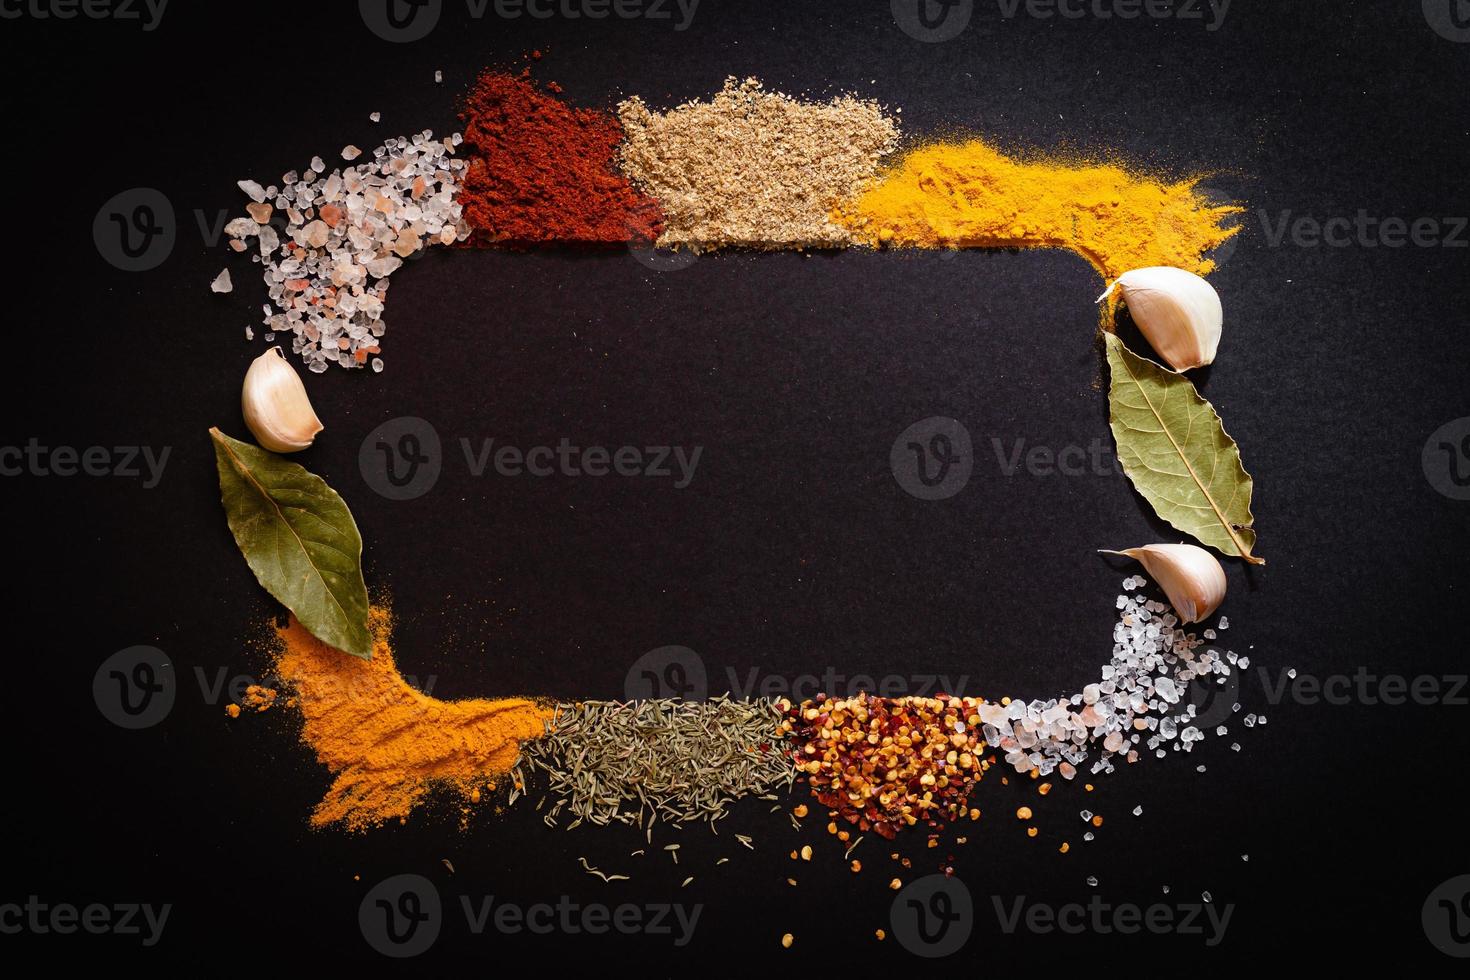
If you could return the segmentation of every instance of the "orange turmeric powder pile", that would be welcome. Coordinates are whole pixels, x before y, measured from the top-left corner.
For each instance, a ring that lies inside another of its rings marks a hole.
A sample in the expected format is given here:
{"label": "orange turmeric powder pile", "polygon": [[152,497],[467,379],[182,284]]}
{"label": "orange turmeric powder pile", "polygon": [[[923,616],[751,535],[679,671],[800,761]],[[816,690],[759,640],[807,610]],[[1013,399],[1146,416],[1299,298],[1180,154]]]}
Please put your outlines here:
{"label": "orange turmeric powder pile", "polygon": [[403,819],[438,785],[474,801],[513,766],[522,740],[541,735],[552,711],[524,699],[440,701],[415,690],[397,673],[390,644],[392,616],[386,608],[374,606],[369,615],[374,650],[370,661],[347,655],[317,640],[293,618],[278,630],[277,675],[292,688],[303,720],[302,738],[336,777],[311,816],[311,825],[318,828],[336,825],[352,831],[364,830],[391,819]]}
{"label": "orange turmeric powder pile", "polygon": [[1083,256],[1108,283],[1130,269],[1168,264],[1205,276],[1215,265],[1208,255],[1239,231],[1227,219],[1243,210],[1237,205],[1212,203],[1200,190],[1198,179],[1169,180],[1134,171],[1118,164],[1041,157],[1015,158],[978,139],[922,145],[901,156],[853,200],[840,204],[831,217],[851,230],[855,240],[869,245],[928,248],[1061,248]]}

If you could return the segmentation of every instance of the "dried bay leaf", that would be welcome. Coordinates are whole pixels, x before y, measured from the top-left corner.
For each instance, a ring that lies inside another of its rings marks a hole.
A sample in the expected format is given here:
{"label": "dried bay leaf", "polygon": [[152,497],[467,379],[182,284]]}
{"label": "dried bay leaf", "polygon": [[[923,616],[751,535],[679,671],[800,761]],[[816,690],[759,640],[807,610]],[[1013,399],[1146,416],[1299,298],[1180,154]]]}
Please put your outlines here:
{"label": "dried bay leaf", "polygon": [[1115,333],[1104,334],[1111,377],[1109,394],[1110,422],[1124,472],[1163,520],[1225,554],[1238,556],[1255,565],[1265,562],[1251,553],[1256,542],[1251,511],[1252,479],[1243,467],[1237,445],[1225,431],[1215,410],[1195,389],[1191,381],[1129,351]]}
{"label": "dried bay leaf", "polygon": [[362,539],[344,500],[321,479],[300,466],[252,445],[233,439],[212,427],[222,498],[230,528],[240,549],[261,585],[286,607],[309,632],[332,647],[365,659],[371,658],[372,643],[368,627],[368,596],[361,568]]}

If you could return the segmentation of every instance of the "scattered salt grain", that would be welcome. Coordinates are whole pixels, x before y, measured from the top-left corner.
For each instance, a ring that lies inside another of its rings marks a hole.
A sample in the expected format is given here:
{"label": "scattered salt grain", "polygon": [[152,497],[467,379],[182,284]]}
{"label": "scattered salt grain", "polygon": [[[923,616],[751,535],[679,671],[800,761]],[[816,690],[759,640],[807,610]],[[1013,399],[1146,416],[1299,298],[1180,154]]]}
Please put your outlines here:
{"label": "scattered salt grain", "polygon": [[1205,891],[1201,893],[1202,900],[1207,903],[1212,903],[1212,896],[1209,891]]}
{"label": "scattered salt grain", "polygon": [[245,338],[248,342],[254,340],[254,331],[248,324],[244,329]]}
{"label": "scattered salt grain", "polygon": [[228,269],[223,269],[211,283],[211,288],[214,293],[227,293],[231,292],[233,287],[231,277]]}
{"label": "scattered salt grain", "polygon": [[1086,883],[1091,887],[1097,887],[1098,883],[1098,879],[1094,876],[1090,876],[1086,879]]}
{"label": "scattered salt grain", "polygon": [[434,75],[434,80],[436,84],[442,84],[443,80],[443,74],[442,70],[435,70]]}
{"label": "scattered salt grain", "polygon": [[[435,139],[429,130],[418,134],[385,140],[364,163],[327,172],[324,160],[315,156],[305,175],[293,171],[283,175],[280,188],[261,188],[253,182],[241,182],[242,189],[259,203],[267,196],[286,225],[259,224],[250,218],[234,219],[224,229],[236,242],[254,238],[269,301],[264,306],[264,324],[270,332],[293,335],[292,349],[313,373],[323,373],[330,365],[362,369],[379,350],[386,327],[383,318],[389,275],[403,265],[403,259],[430,245],[466,240],[471,230],[456,199],[467,164],[453,155],[457,139]],[[372,371],[382,371],[381,360],[371,359]]]}
{"label": "scattered salt grain", "polygon": [[1118,617],[1113,629],[1112,659],[1099,670],[1100,681],[1084,685],[1078,693],[1047,700],[1013,700],[1007,705],[985,705],[979,711],[984,741],[999,750],[1015,771],[1045,777],[1057,771],[1070,780],[1085,763],[1090,774],[1114,772],[1120,763],[1134,763],[1147,753],[1163,759],[1170,752],[1190,752],[1207,734],[1193,723],[1198,709],[1189,695],[1203,683],[1223,686],[1236,668],[1244,669],[1246,659],[1204,644],[1203,638],[1187,630],[1167,604],[1140,593],[1129,596],[1130,587],[1146,584],[1140,575],[1123,580],[1124,594],[1117,596]]}
{"label": "scattered salt grain", "polygon": [[341,150],[341,155],[344,160],[349,161],[355,160],[360,156],[362,151],[356,145],[349,144]]}
{"label": "scattered salt grain", "polygon": [[1132,812],[1135,817],[1141,816],[1144,808],[1140,805],[1136,805]]}
{"label": "scattered salt grain", "polygon": [[254,202],[259,203],[264,201],[266,197],[265,189],[257,182],[253,180],[241,180],[237,182],[237,186],[251,198]]}
{"label": "scattered salt grain", "polygon": [[381,118],[381,113],[377,111],[369,113],[369,120],[374,123],[380,122]]}

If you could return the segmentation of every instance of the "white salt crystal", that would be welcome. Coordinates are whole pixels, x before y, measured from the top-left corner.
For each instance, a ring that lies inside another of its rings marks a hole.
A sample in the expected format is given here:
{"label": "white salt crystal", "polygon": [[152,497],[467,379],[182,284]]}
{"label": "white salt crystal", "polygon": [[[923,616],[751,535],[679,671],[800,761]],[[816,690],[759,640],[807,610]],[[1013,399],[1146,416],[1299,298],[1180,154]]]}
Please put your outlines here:
{"label": "white salt crystal", "polygon": [[1141,816],[1143,809],[1141,805],[1136,805],[1132,812],[1134,816]]}
{"label": "white salt crystal", "polygon": [[381,119],[381,113],[377,111],[374,111],[369,114],[370,121],[374,123],[378,123]]}
{"label": "white salt crystal", "polygon": [[241,217],[232,220],[226,224],[224,230],[226,234],[238,239],[252,236],[258,234],[261,226],[253,218]]}
{"label": "white salt crystal", "polygon": [[349,161],[355,160],[360,156],[362,151],[355,145],[349,144],[341,150],[341,155],[344,160]]}
{"label": "white salt crystal", "polygon": [[211,283],[211,288],[214,293],[227,293],[231,292],[233,288],[229,270],[224,268]]}
{"label": "white salt crystal", "polygon": [[442,84],[443,80],[443,74],[442,70],[435,70],[434,75],[434,80],[436,84]]}
{"label": "white salt crystal", "polygon": [[237,182],[237,186],[249,196],[254,202],[259,203],[265,200],[266,193],[264,188],[257,182],[253,180],[241,180]]}

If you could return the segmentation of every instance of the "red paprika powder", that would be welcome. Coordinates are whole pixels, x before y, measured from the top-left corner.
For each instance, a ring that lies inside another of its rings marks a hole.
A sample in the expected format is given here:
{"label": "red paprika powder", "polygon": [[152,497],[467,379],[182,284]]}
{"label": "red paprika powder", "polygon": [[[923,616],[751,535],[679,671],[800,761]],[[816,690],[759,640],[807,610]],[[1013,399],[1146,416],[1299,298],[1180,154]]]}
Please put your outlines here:
{"label": "red paprika powder", "polygon": [[465,218],[473,228],[470,245],[527,245],[551,242],[588,245],[614,244],[655,239],[662,229],[662,215],[656,201],[637,191],[617,169],[616,154],[623,137],[622,125],[611,112],[577,108],[539,90],[526,71],[518,75],[486,70],[466,98],[460,115],[469,166],[459,198]]}

